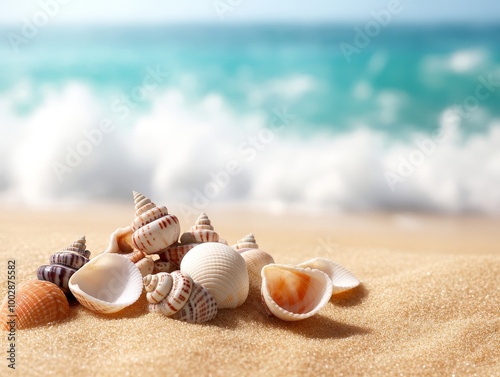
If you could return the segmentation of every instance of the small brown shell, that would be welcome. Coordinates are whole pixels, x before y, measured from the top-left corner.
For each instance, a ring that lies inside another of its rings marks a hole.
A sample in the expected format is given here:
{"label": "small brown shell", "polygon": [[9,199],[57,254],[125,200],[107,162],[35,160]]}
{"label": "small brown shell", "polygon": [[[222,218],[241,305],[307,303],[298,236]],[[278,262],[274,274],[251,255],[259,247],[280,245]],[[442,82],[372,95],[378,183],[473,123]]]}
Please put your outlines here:
{"label": "small brown shell", "polygon": [[1,327],[5,330],[10,330],[9,320],[15,319],[15,329],[22,329],[42,325],[65,318],[69,313],[69,304],[67,298],[58,286],[48,281],[36,280],[30,280],[20,284],[16,288],[15,297],[6,296],[0,308]]}

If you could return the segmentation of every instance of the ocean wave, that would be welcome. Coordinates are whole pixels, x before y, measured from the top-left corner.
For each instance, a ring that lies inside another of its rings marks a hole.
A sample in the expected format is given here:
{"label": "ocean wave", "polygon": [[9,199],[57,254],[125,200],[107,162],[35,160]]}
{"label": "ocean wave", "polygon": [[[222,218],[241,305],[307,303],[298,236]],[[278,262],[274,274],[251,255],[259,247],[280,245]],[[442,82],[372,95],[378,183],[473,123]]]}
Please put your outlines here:
{"label": "ocean wave", "polygon": [[[213,204],[234,203],[250,204],[270,209],[313,208],[330,211],[359,210],[425,210],[448,213],[474,213],[500,214],[500,122],[490,118],[486,133],[467,135],[459,126],[451,129],[444,119],[435,134],[416,134],[404,141],[392,138],[390,134],[365,127],[339,133],[316,130],[307,134],[295,132],[293,108],[275,108],[244,114],[236,113],[221,94],[213,93],[194,103],[177,89],[166,89],[156,95],[147,109],[141,109],[126,115],[99,101],[94,89],[82,82],[72,82],[59,89],[45,90],[42,100],[27,115],[16,111],[19,97],[7,94],[0,98],[0,197],[1,201],[39,205],[45,203],[100,200],[131,201],[131,190],[139,190],[164,203],[179,203],[200,211]],[[450,110],[443,108],[443,120]],[[310,86],[300,83],[301,91]]]}

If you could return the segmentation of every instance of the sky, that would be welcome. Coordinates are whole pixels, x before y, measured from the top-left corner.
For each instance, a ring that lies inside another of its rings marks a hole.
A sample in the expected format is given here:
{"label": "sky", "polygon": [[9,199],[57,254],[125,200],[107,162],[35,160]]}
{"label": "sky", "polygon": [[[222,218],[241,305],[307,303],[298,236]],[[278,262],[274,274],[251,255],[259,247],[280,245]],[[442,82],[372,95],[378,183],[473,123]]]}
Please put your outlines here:
{"label": "sky", "polygon": [[500,22],[500,1],[495,0],[358,0],[350,2],[343,0],[186,0],[105,0],[2,0],[0,7],[0,24],[21,24],[23,16],[30,19],[43,8],[55,9],[50,22],[76,24],[83,23],[147,23],[196,21],[209,22],[267,22],[271,21],[310,22],[332,21],[337,22],[355,22],[370,19],[371,12],[387,9],[390,2],[399,3],[402,10],[396,17],[401,22]]}

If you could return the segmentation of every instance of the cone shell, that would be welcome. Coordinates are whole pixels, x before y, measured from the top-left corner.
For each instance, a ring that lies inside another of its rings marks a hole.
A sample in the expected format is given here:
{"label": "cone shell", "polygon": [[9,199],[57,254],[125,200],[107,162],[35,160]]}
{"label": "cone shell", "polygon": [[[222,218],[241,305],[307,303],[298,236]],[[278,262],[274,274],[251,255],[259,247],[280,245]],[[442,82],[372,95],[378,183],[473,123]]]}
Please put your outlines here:
{"label": "cone shell", "polygon": [[69,282],[69,288],[76,298],[82,305],[95,312],[106,314],[117,312],[134,303],[140,296],[143,286],[142,277],[141,273],[134,263],[125,257],[114,253],[103,253],[90,261],[72,276]]}
{"label": "cone shell", "polygon": [[43,265],[38,268],[37,273],[38,280],[44,280],[49,281],[57,285],[64,293],[69,293],[68,282],[72,275],[85,264],[89,261],[90,251],[86,250],[86,240],[84,235],[79,238],[61,251],[52,255],[49,260],[50,265]]}
{"label": "cone shell", "polygon": [[[7,322],[13,318],[15,318],[15,329],[22,329],[36,326],[63,319],[69,315],[69,304],[65,295],[59,287],[52,282],[40,280],[28,280],[16,286],[15,306],[12,308],[13,301],[9,302],[9,298],[7,295],[0,306],[1,327],[5,330],[10,330],[11,328]],[[16,317],[9,316],[15,314]]]}
{"label": "cone shell", "polygon": [[266,309],[271,314],[285,321],[295,321],[304,319],[312,316],[327,304],[332,294],[332,283],[330,278],[322,271],[315,269],[297,267],[289,265],[270,264],[263,267],[261,272],[262,280],[262,286],[261,293],[263,302]]}
{"label": "cone shell", "polygon": [[136,211],[135,214],[136,217],[131,226],[133,230],[132,241],[136,249],[140,250],[148,254],[153,254],[158,252],[177,242],[180,234],[180,228],[178,220],[176,216],[168,214],[167,208],[163,206],[158,207],[148,198],[139,193],[134,192],[134,198]]}
{"label": "cone shell", "polygon": [[158,312],[175,319],[193,323],[202,323],[213,319],[217,313],[217,305],[212,295],[203,287],[200,284],[194,283],[190,276],[179,271],[175,271],[170,274],[161,272],[155,275],[149,275],[144,278],[144,285],[147,292],[148,308],[150,312]]}
{"label": "cone shell", "polygon": [[337,264],[332,261],[322,258],[315,258],[310,260],[300,264],[299,263],[299,267],[308,268],[306,267],[318,269],[322,271],[328,275],[332,281],[333,287],[333,294],[337,294],[357,287],[360,283],[358,279],[349,271],[342,266]]}
{"label": "cone shell", "polygon": [[245,259],[229,246],[220,243],[210,242],[198,245],[189,251],[181,262],[181,271],[190,276],[195,282],[200,284],[206,288],[214,297],[219,309],[230,308],[235,308],[243,304],[248,295],[249,289],[249,279]]}

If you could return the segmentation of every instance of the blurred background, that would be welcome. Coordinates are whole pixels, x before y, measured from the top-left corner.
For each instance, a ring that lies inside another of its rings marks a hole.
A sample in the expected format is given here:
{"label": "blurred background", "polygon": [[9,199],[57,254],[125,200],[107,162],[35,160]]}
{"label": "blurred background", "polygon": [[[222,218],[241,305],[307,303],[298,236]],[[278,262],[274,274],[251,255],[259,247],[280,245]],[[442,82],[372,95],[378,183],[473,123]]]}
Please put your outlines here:
{"label": "blurred background", "polygon": [[492,0],[457,2],[449,0],[425,1],[358,1],[352,4],[322,0],[298,1],[230,0],[162,1],[120,1],[42,0],[11,2],[0,7],[0,201],[41,207],[56,203],[130,202],[135,189],[164,204],[181,203],[198,211],[212,205],[242,204],[277,212],[287,209],[336,212],[351,211],[423,211],[437,213],[494,215],[500,213],[500,2]]}

